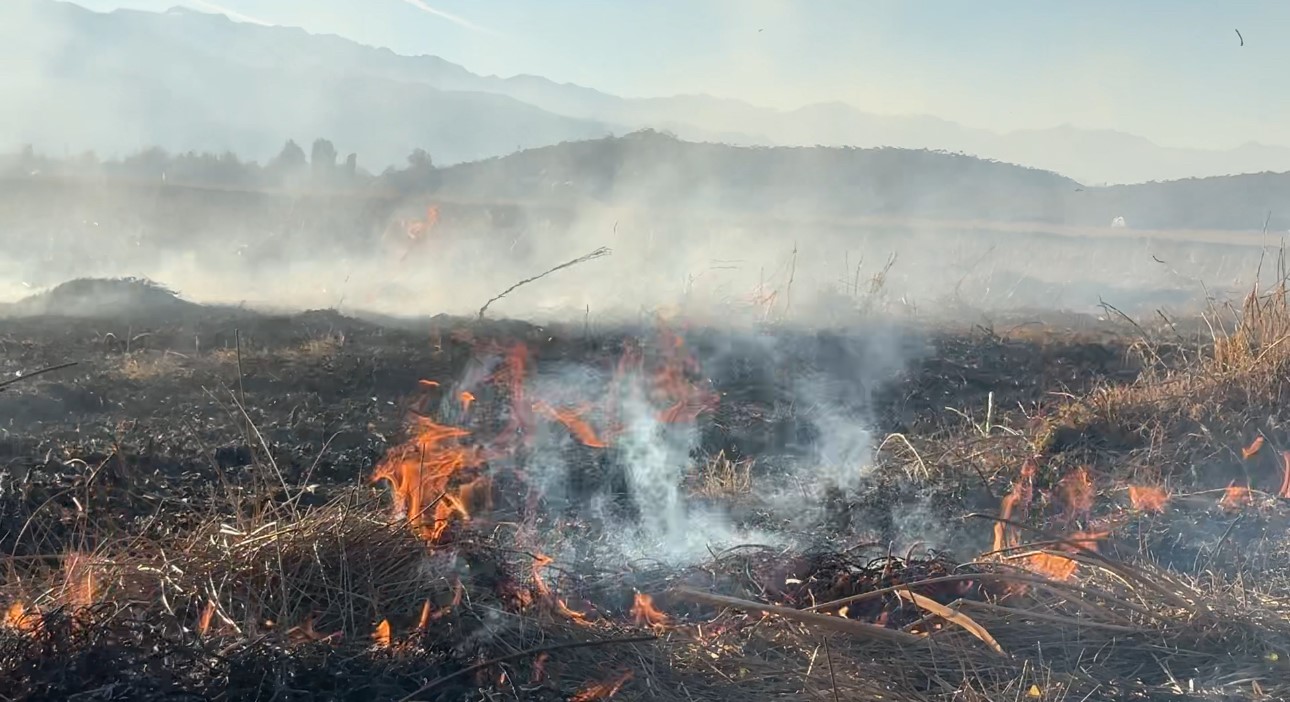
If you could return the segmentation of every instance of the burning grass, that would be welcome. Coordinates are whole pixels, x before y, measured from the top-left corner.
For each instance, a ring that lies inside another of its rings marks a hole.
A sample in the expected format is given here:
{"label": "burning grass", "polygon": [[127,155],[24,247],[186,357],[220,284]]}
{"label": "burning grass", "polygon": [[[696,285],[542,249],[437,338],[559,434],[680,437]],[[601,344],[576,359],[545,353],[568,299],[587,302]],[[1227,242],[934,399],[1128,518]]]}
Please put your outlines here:
{"label": "burning grass", "polygon": [[[857,487],[817,493],[788,481],[800,513],[819,508],[820,519],[772,513],[783,459],[747,452],[753,441],[693,445],[678,473],[631,474],[623,465],[678,432],[727,438],[755,419],[750,435],[782,432],[807,443],[821,440],[778,418],[775,398],[741,399],[757,375],[739,369],[734,387],[713,378],[692,341],[666,327],[578,361],[599,368],[592,393],[548,393],[552,352],[478,324],[440,335],[432,357],[465,357],[465,366],[402,369],[410,414],[404,435],[384,446],[369,470],[327,473],[318,454],[294,462],[277,441],[300,429],[308,400],[294,400],[281,427],[267,423],[258,370],[301,372],[314,385],[310,363],[344,364],[364,352],[362,335],[334,332],[344,343],[248,352],[239,363],[247,412],[231,412],[226,433],[261,436],[242,474],[224,467],[202,475],[219,490],[182,494],[135,463],[119,438],[102,460],[44,458],[67,480],[0,494],[9,556],[0,597],[0,695],[7,699],[91,699],[586,700],[880,699],[885,700],[1290,699],[1290,585],[1281,577],[1290,563],[1290,441],[1279,425],[1290,314],[1282,297],[1251,297],[1235,330],[1192,355],[1154,349],[1136,378],[1111,377],[1054,400],[1047,385],[1011,389],[1012,363],[985,372],[982,359],[1016,354],[1022,341],[990,336],[964,357],[928,359],[941,375],[898,389],[903,398],[936,397],[882,428],[901,438],[898,451],[882,450]],[[691,498],[725,506],[779,542],[715,547],[688,559],[625,558],[618,550],[625,528],[665,513],[668,500]],[[208,370],[192,357],[169,355],[175,371],[130,377],[140,387],[178,377],[200,384]],[[954,531],[954,553],[915,542],[941,520]],[[901,491],[944,496],[944,510],[920,515]],[[556,488],[542,467],[557,459],[577,468]],[[952,402],[943,377],[951,366],[965,380]],[[381,407],[348,408],[371,427]],[[209,392],[208,414],[238,394]],[[982,423],[951,404],[989,408]],[[122,505],[142,499],[150,508],[121,517]],[[916,530],[897,549],[891,541],[910,523]]]}

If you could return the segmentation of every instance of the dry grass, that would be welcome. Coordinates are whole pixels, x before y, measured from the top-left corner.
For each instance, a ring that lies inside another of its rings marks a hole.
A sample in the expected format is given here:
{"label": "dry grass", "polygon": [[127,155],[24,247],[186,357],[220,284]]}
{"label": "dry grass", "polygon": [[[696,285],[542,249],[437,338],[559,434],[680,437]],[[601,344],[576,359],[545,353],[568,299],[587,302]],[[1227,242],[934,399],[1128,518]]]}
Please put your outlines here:
{"label": "dry grass", "polygon": [[729,459],[724,450],[713,456],[710,456],[700,464],[694,478],[694,493],[711,498],[747,496],[752,490],[752,473],[755,462],[751,457],[737,460]]}

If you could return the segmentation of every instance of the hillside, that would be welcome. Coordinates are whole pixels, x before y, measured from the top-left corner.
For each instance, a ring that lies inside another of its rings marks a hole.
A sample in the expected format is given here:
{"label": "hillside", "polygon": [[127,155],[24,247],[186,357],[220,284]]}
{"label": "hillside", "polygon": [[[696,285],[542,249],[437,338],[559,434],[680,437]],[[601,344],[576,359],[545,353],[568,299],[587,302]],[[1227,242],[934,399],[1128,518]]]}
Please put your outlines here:
{"label": "hillside", "polygon": [[41,150],[122,154],[152,144],[176,151],[232,151],[250,158],[267,159],[283,141],[325,135],[343,152],[356,152],[365,167],[377,171],[398,163],[412,148],[426,148],[443,164],[506,155],[516,150],[649,128],[670,131],[685,139],[757,146],[782,145],[924,148],[958,152],[1060,172],[1084,183],[1119,183],[1290,169],[1290,148],[1253,144],[1226,151],[1165,148],[1130,133],[1062,127],[1001,134],[925,115],[883,115],[837,102],[784,111],[703,95],[631,99],[538,76],[484,77],[436,56],[404,56],[334,36],[313,35],[296,28],[258,26],[179,8],[161,14],[126,10],[97,14],[75,5],[47,0],[16,0],[0,30],[0,57],[8,68],[0,78],[0,95],[23,108],[0,113],[0,149],[31,143]]}

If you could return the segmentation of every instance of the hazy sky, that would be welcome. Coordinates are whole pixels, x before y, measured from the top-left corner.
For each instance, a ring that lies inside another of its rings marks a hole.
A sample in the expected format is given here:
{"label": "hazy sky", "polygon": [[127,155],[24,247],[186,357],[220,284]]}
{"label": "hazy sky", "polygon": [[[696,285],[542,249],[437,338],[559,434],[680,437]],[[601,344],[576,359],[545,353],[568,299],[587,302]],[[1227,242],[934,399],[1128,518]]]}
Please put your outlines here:
{"label": "hazy sky", "polygon": [[207,11],[224,11],[236,19],[297,26],[411,54],[435,54],[484,74],[535,74],[633,97],[702,92],[786,109],[820,101],[840,100],[875,113],[926,113],[970,125],[1003,131],[1069,124],[1137,133],[1165,145],[1225,148],[1251,141],[1290,145],[1290,1],[1088,0],[1077,2],[925,0],[469,0],[77,0],[95,11],[126,7],[161,11],[176,4]]}

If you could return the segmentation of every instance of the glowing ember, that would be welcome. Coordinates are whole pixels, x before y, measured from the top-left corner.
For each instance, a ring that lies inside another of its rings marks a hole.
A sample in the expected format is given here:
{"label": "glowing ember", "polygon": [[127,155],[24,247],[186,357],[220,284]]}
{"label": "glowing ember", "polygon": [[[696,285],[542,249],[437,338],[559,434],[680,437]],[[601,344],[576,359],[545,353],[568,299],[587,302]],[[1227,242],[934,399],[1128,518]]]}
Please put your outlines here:
{"label": "glowing ember", "polygon": [[1169,494],[1164,488],[1155,486],[1132,486],[1127,487],[1132,508],[1142,512],[1163,513],[1169,500]]}
{"label": "glowing ember", "polygon": [[633,671],[628,670],[611,680],[592,684],[582,689],[570,698],[570,702],[590,702],[597,700],[609,699],[617,694],[624,685],[634,677]]}
{"label": "glowing ember", "polygon": [[1242,449],[1242,457],[1246,460],[1248,460],[1255,456],[1262,448],[1265,441],[1263,435],[1258,435],[1250,445]]}
{"label": "glowing ember", "polygon": [[1253,504],[1253,496],[1248,487],[1238,486],[1233,481],[1225,491],[1219,503],[1220,508],[1226,511],[1234,511]]}
{"label": "glowing ember", "polygon": [[635,596],[635,600],[631,612],[638,626],[664,627],[671,621],[668,616],[654,607],[651,595],[637,592]]}

